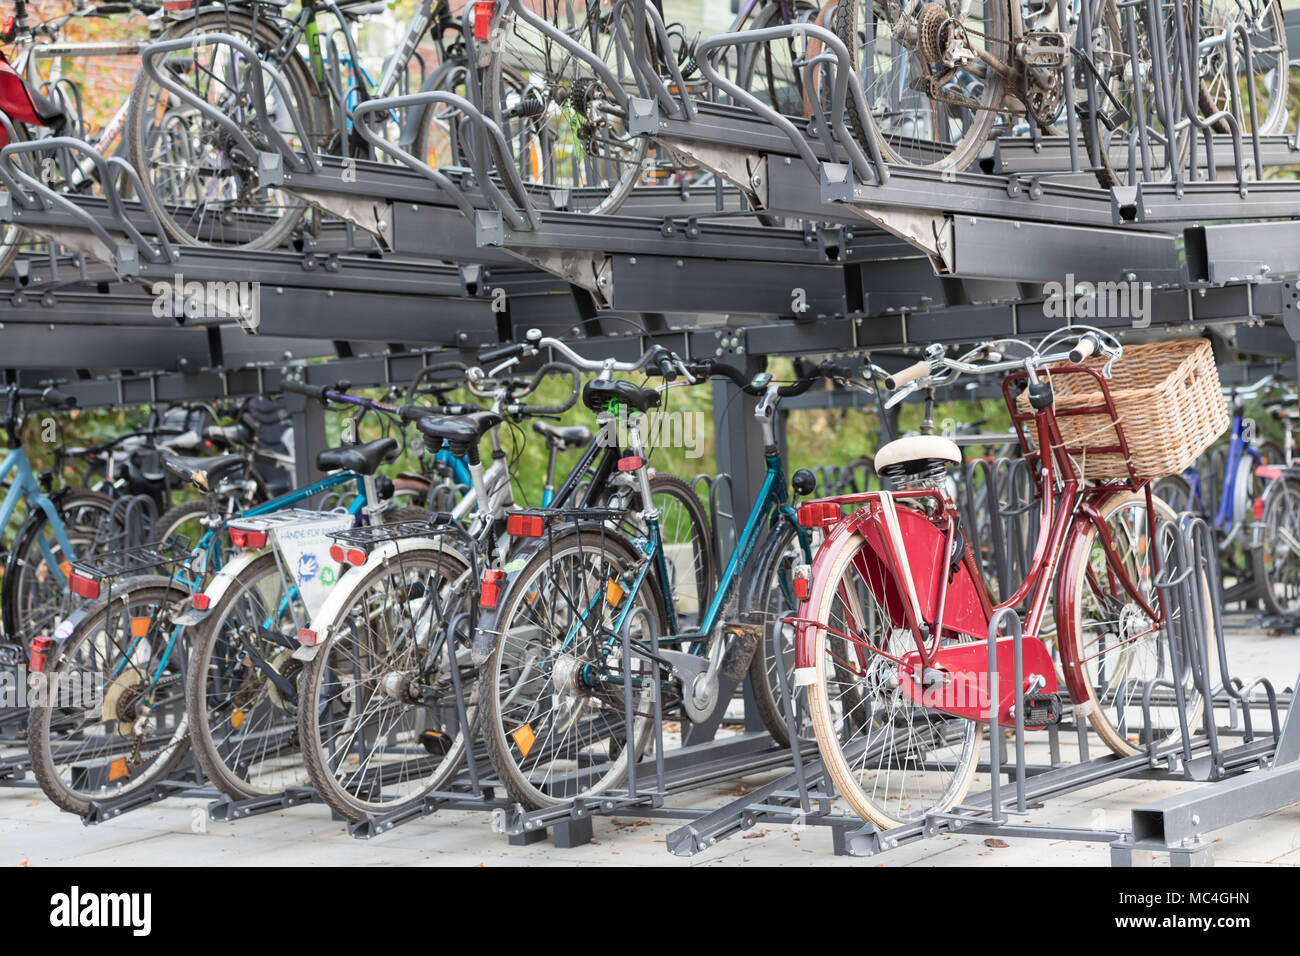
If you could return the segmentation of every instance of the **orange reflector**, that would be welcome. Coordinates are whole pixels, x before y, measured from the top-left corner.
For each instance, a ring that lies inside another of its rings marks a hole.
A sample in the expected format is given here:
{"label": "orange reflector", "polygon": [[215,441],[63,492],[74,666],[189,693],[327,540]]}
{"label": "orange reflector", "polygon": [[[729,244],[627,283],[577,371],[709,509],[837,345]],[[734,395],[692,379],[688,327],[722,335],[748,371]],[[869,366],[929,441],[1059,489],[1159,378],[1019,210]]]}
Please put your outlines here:
{"label": "orange reflector", "polygon": [[619,582],[615,578],[610,578],[607,583],[606,591],[605,595],[607,603],[612,606],[617,607],[623,598],[625,591]]}
{"label": "orange reflector", "polygon": [[530,725],[526,724],[510,734],[511,737],[520,751],[522,756],[526,756],[532,747],[535,741],[535,737]]}
{"label": "orange reflector", "polygon": [[108,774],[108,780],[113,781],[121,779],[129,775],[129,770],[125,758],[117,758],[110,763]]}
{"label": "orange reflector", "polygon": [[233,729],[237,730],[241,728],[244,721],[244,712],[240,709],[236,708],[232,713],[230,718],[230,722]]}
{"label": "orange reflector", "polygon": [[131,630],[133,638],[141,638],[146,636],[152,619],[149,617],[132,617],[131,622]]}

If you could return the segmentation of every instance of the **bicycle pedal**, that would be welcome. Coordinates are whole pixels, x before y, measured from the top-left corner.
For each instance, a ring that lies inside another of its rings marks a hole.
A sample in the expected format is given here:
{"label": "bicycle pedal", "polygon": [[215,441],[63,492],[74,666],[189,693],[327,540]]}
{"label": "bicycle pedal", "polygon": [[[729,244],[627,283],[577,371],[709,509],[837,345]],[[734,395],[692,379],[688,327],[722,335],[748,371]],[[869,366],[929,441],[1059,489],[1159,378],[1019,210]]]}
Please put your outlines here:
{"label": "bicycle pedal", "polygon": [[420,736],[420,743],[429,754],[435,756],[445,756],[451,750],[451,742],[447,735],[438,731],[426,730]]}
{"label": "bicycle pedal", "polygon": [[1040,728],[1057,725],[1062,721],[1063,709],[1059,694],[1053,693],[1036,693],[1025,696],[1025,726],[1031,728]]}
{"label": "bicycle pedal", "polygon": [[737,681],[743,680],[759,642],[762,638],[762,628],[759,624],[729,623],[723,625],[723,631],[729,642],[721,667],[721,673],[728,678]]}

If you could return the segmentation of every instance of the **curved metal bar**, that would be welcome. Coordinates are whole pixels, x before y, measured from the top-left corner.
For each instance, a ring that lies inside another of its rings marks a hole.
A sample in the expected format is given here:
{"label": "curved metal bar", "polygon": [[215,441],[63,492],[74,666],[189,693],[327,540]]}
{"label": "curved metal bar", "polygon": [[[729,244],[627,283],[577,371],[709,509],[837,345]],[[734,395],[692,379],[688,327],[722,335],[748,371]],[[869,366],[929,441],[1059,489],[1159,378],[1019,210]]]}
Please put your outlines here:
{"label": "curved metal bar", "polygon": [[437,103],[450,104],[487,134],[489,144],[497,155],[495,166],[504,178],[506,187],[519,208],[514,208],[490,175],[492,171],[480,151],[472,151],[471,160],[475,174],[488,199],[499,209],[512,228],[519,230],[536,230],[540,225],[540,217],[528,198],[521,179],[511,160],[507,143],[499,127],[465,98],[447,91],[429,91],[373,100],[359,104],[350,111],[355,127],[368,142],[429,178],[448,193],[467,217],[474,220],[473,207],[462,191],[446,176],[413,155],[379,136],[361,118],[371,113]]}
{"label": "curved metal bar", "polygon": [[97,171],[110,212],[126,236],[150,262],[174,262],[174,253],[156,216],[142,204],[155,228],[160,241],[157,248],[143,236],[130,220],[113,176],[113,169],[125,174],[137,190],[141,188],[139,177],[131,166],[119,157],[107,160],[86,142],[70,137],[50,137],[40,140],[10,144],[0,151],[0,163],[8,167],[12,174],[36,194],[80,221],[111,250],[118,243],[94,217],[64,196],[53,190],[13,162],[13,157],[20,154],[64,151],[81,154],[89,159]]}
{"label": "curved metal bar", "polygon": [[[277,68],[260,58],[254,50],[240,39],[228,34],[214,33],[180,37],[151,44],[142,51],[142,67],[152,80],[198,110],[232,136],[238,149],[244,151],[250,161],[256,162],[259,151],[232,119],[158,69],[157,60],[161,55],[182,49],[196,49],[204,46],[227,45],[260,68],[250,71],[254,100],[264,107],[258,111],[258,125],[270,144],[283,158],[286,164],[296,172],[316,172],[321,168],[311,146],[311,138],[293,104],[287,81]],[[304,154],[299,154],[269,120],[266,109],[266,87],[262,77],[263,70],[269,75],[291,119],[296,134],[303,142]]]}
{"label": "curved metal bar", "polygon": [[[1237,116],[1226,110],[1221,110],[1208,117],[1199,116],[1199,98],[1192,78],[1199,75],[1189,49],[1189,39],[1186,27],[1197,31],[1199,27],[1199,5],[1192,4],[1192,19],[1190,25],[1186,25],[1182,3],[1174,3],[1175,27],[1177,41],[1176,52],[1183,67],[1181,95],[1190,123],[1204,135],[1208,179],[1213,180],[1217,174],[1213,156],[1213,125],[1221,121],[1227,124],[1232,138],[1234,161],[1239,186],[1244,188],[1246,180],[1242,151],[1241,130]],[[1235,76],[1235,55],[1230,42],[1225,49],[1229,74]],[[1235,109],[1240,109],[1234,83],[1231,100]],[[1194,151],[1190,161],[1190,171],[1195,178],[1196,165]],[[1257,130],[1253,132],[1257,144]]]}
{"label": "curved metal bar", "polygon": [[[585,48],[554,26],[527,9],[521,0],[508,0],[508,6],[515,12],[516,16],[543,33],[590,67],[600,78],[609,92],[623,109],[627,110],[629,98],[621,83],[604,62],[592,51]],[[503,16],[505,7],[499,7],[497,17]],[[503,55],[503,51],[497,50],[494,55]]]}
{"label": "curved metal bar", "polygon": [[[641,94],[655,100],[670,117],[691,120],[695,115],[695,110],[687,93],[685,80],[672,56],[670,42],[665,25],[657,9],[642,0],[617,0],[612,17],[616,39],[626,56]],[[655,34],[659,48],[664,54],[663,60],[679,92],[675,98],[652,62],[646,47],[646,37],[640,29],[630,38],[621,12],[630,3],[634,8],[634,17],[637,21],[648,20]]]}
{"label": "curved metal bar", "polygon": [[874,126],[868,128],[867,154],[849,132],[843,118],[847,96],[852,95],[860,115],[869,116],[865,95],[853,69],[848,49],[840,38],[830,31],[813,23],[797,22],[762,29],[720,34],[701,42],[696,49],[696,63],[708,82],[763,117],[787,135],[798,154],[814,173],[819,172],[821,165],[804,137],[789,119],[717,71],[710,54],[725,47],[787,39],[797,34],[816,37],[834,54],[837,61],[831,98],[831,136],[845,151],[861,182],[883,184],[889,180],[889,171],[881,156]]}

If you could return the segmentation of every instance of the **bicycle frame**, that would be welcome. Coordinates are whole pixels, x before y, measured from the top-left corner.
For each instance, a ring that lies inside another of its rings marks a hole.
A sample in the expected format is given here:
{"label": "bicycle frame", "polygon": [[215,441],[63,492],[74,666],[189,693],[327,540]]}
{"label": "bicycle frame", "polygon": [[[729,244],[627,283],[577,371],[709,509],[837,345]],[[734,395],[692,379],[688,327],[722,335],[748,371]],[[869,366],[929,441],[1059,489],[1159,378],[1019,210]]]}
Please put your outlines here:
{"label": "bicycle frame", "polygon": [[[33,473],[24,448],[20,447],[10,449],[0,465],[0,482],[5,481],[13,472],[14,479],[0,507],[0,531],[7,527],[20,501],[26,501],[29,508],[36,507],[45,513],[56,541],[63,555],[69,559],[74,553],[57,508],[51,498],[45,494]],[[66,589],[68,583],[65,573],[57,562],[46,538],[41,536],[38,543],[44,562],[53,578],[61,589]]]}

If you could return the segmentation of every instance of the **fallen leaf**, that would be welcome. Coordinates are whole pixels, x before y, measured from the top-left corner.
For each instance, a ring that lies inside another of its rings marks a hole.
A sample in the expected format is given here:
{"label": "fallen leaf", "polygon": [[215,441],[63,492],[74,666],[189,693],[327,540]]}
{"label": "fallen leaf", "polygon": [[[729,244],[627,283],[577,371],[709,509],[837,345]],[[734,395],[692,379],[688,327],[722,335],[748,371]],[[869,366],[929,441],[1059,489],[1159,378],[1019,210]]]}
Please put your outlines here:
{"label": "fallen leaf", "polygon": [[1006,848],[1010,845],[1001,839],[995,838],[988,838],[983,841],[985,846],[992,848]]}
{"label": "fallen leaf", "polygon": [[25,806],[29,807],[38,806],[43,802],[39,799],[35,799],[26,803]]}
{"label": "fallen leaf", "polygon": [[27,867],[29,861],[27,857],[24,857],[18,862],[17,867]]}

